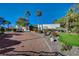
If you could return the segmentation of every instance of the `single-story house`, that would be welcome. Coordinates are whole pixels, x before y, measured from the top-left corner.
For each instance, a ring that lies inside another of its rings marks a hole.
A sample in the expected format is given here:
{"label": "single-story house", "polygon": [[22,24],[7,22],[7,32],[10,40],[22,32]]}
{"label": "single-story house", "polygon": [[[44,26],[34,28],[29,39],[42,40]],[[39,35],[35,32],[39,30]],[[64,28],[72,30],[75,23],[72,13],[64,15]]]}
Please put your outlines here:
{"label": "single-story house", "polygon": [[42,29],[40,30],[45,29],[55,29],[61,26],[59,25],[61,24],[39,24],[37,25],[38,29]]}

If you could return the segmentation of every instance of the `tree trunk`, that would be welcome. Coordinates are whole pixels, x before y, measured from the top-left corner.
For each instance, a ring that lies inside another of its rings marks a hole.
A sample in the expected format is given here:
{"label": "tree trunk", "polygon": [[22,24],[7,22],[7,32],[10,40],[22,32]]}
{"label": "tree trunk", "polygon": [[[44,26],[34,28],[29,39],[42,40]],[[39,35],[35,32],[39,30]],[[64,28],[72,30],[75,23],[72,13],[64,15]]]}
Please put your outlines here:
{"label": "tree trunk", "polygon": [[69,27],[68,17],[66,17],[65,21],[66,19],[66,33],[70,32],[68,31]]}

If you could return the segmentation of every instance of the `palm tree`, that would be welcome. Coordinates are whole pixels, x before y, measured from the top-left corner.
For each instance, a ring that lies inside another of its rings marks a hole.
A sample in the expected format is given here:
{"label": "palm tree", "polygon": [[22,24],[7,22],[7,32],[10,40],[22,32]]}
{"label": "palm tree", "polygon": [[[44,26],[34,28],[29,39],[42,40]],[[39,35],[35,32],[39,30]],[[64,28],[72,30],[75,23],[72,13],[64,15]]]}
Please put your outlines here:
{"label": "palm tree", "polygon": [[28,11],[25,11],[25,15],[27,18],[31,15],[30,11],[26,10]]}
{"label": "palm tree", "polygon": [[[36,16],[38,17],[42,16],[42,12],[39,10],[36,11]],[[39,24],[38,22],[38,31],[40,29]],[[36,20],[39,22],[40,20],[41,19]],[[42,28],[43,30],[43,26],[42,24]]]}
{"label": "palm tree", "polygon": [[26,23],[27,21],[26,28],[28,31],[29,27],[29,20],[28,19],[31,14],[30,11],[27,10],[25,13],[26,18],[27,16]]}

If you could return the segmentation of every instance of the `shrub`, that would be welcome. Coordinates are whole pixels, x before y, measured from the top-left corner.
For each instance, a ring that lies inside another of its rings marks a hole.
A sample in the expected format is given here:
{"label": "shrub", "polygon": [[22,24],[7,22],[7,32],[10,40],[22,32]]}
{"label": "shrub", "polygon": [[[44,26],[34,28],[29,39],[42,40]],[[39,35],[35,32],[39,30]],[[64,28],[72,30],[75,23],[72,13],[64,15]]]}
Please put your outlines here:
{"label": "shrub", "polygon": [[65,51],[73,49],[72,48],[72,46],[66,45],[62,45],[62,49],[60,50]]}
{"label": "shrub", "polygon": [[18,31],[16,30],[18,29],[13,29],[14,32]]}
{"label": "shrub", "polygon": [[0,27],[0,33],[4,33],[5,30],[4,27]]}
{"label": "shrub", "polygon": [[44,34],[47,36],[51,34],[51,30],[49,29],[44,29]]}
{"label": "shrub", "polygon": [[54,31],[53,33],[52,31],[52,35],[55,37],[59,36],[59,34],[58,33]]}

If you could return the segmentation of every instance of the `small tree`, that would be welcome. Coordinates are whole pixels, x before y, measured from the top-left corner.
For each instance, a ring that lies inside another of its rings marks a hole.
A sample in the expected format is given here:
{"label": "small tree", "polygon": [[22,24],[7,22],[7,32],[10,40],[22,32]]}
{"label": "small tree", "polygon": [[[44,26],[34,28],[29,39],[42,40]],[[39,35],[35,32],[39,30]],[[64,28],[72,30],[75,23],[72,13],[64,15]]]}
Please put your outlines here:
{"label": "small tree", "polygon": [[25,27],[27,25],[25,24],[29,24],[26,22],[26,19],[21,17],[16,21],[16,24],[21,27]]}
{"label": "small tree", "polygon": [[3,23],[3,25],[6,25],[6,23],[8,28],[10,27],[8,26],[12,23],[10,21],[4,20]]}

